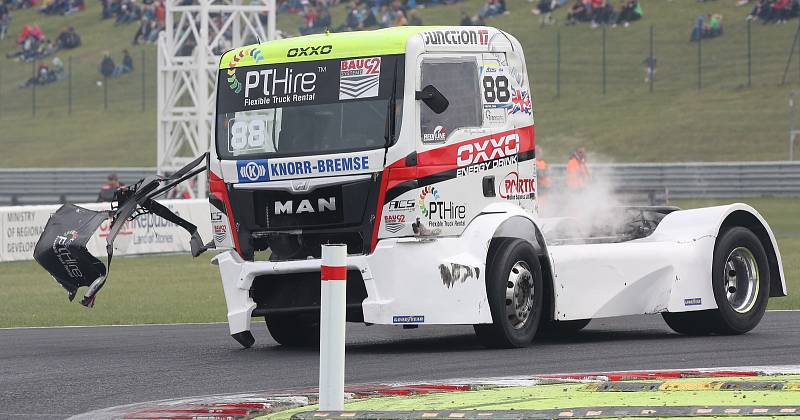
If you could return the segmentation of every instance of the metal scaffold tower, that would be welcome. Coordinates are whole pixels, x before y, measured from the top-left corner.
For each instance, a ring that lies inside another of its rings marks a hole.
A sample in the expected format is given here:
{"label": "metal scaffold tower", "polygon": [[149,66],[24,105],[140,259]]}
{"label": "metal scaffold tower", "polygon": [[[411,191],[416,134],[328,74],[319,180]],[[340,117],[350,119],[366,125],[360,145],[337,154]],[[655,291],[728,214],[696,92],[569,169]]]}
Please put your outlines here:
{"label": "metal scaffold tower", "polygon": [[[213,134],[215,102],[215,89],[220,55],[230,48],[275,39],[275,0],[254,0],[245,4],[242,0],[165,0],[166,15],[164,31],[160,34],[158,42],[158,72],[157,85],[158,93],[157,162],[158,171],[163,174],[173,172],[203,153],[211,149]],[[204,197],[206,193],[206,179],[198,179],[186,192],[193,197]]]}

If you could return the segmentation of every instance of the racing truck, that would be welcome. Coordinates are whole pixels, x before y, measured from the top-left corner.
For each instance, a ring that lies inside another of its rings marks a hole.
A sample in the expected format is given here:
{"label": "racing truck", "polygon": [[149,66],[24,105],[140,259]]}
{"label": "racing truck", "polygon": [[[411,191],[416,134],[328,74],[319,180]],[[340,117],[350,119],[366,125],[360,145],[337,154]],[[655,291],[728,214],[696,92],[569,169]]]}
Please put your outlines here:
{"label": "racing truck", "polygon": [[788,294],[774,234],[760,213],[744,203],[687,210],[670,207],[620,207],[617,213],[623,221],[588,235],[569,229],[569,218],[540,216],[535,157],[534,101],[522,46],[513,35],[491,27],[463,27],[402,27],[370,31],[311,35],[236,48],[222,55],[218,75],[214,149],[209,162],[209,194],[214,246],[221,251],[213,260],[221,272],[231,336],[246,348],[254,344],[251,319],[263,317],[271,336],[281,345],[300,346],[319,342],[321,244],[336,243],[347,245],[347,322],[414,327],[433,324],[473,325],[479,341],[490,347],[527,347],[537,334],[575,332],[595,318],[659,313],[675,332],[692,335],[747,333],[761,321],[769,298]]}

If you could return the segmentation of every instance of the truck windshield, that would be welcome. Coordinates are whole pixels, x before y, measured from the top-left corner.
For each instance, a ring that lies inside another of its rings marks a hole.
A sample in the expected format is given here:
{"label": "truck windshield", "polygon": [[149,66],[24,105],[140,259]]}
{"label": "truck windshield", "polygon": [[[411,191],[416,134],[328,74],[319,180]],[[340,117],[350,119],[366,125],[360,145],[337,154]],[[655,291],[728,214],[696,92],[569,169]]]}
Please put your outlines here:
{"label": "truck windshield", "polygon": [[[226,69],[220,71],[218,83],[216,131],[216,146],[218,156],[223,159],[257,158],[357,151],[384,147],[389,107],[393,85],[396,89],[397,109],[402,107],[402,55],[387,56],[327,60]],[[392,83],[396,73],[400,82]]]}

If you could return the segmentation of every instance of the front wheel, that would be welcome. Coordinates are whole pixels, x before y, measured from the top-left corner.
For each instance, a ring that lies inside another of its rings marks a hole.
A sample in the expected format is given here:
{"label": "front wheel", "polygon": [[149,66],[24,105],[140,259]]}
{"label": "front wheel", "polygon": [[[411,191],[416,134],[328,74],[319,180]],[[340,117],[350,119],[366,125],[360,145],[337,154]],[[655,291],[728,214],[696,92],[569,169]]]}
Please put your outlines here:
{"label": "front wheel", "polygon": [[474,329],[479,340],[488,347],[501,348],[515,348],[530,345],[535,335],[542,315],[544,294],[541,268],[533,246],[526,241],[517,239],[506,239],[494,245],[491,250],[487,268],[486,280],[487,296],[493,323],[474,325]]}
{"label": "front wheel", "polygon": [[712,271],[712,286],[716,303],[719,308],[704,311],[662,314],[668,325],[677,332],[690,335],[703,335],[711,333],[724,334],[743,334],[755,328],[763,316],[767,306],[770,286],[770,279],[767,256],[763,246],[757,236],[751,230],[741,227],[734,227],[724,232],[720,237],[715,248]]}

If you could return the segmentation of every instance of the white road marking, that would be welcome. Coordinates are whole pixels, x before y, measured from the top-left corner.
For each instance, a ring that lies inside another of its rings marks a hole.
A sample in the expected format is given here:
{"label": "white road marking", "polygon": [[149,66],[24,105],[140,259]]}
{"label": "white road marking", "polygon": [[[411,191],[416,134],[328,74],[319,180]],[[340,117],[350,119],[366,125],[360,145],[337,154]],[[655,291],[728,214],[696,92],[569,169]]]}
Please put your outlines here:
{"label": "white road marking", "polygon": [[93,325],[78,325],[56,326],[37,326],[15,327],[0,327],[0,331],[5,330],[43,329],[61,329],[84,328],[93,328],[116,327],[139,327],[162,326],[173,326],[196,325],[210,325],[229,324],[226,322],[209,322],[205,323],[165,323],[143,324],[115,324]]}

